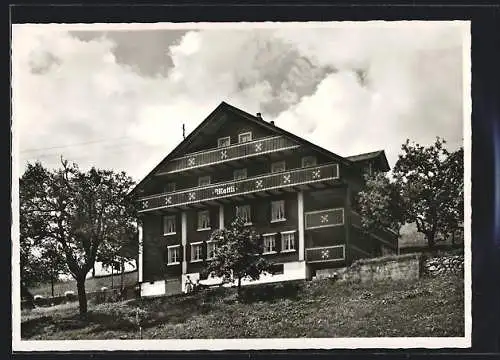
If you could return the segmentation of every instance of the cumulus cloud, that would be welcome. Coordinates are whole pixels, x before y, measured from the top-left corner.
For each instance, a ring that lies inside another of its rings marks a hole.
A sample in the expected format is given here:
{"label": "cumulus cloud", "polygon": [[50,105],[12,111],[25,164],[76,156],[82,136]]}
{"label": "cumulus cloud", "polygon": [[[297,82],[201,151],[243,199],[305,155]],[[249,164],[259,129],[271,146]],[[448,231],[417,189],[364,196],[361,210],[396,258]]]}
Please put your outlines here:
{"label": "cumulus cloud", "polygon": [[[182,140],[181,124],[185,124],[187,132],[191,131],[223,100],[251,113],[262,112],[266,120],[275,120],[278,125],[341,155],[347,155],[382,148],[386,150],[393,165],[401,144],[407,137],[425,143],[440,135],[457,144],[462,140],[462,65],[461,30],[452,24],[444,25],[428,24],[417,29],[414,25],[395,28],[362,27],[307,29],[214,30],[204,29],[176,32],[176,36],[159,35],[152,42],[150,32],[138,32],[132,38],[109,31],[85,35],[66,32],[49,24],[36,27],[13,26],[13,116],[19,135],[22,162],[38,158],[49,166],[56,166],[60,153],[84,166],[92,165],[126,170],[138,180]],[[65,145],[69,147],[37,151],[28,150]],[[145,61],[150,51],[155,54],[155,61]]]}

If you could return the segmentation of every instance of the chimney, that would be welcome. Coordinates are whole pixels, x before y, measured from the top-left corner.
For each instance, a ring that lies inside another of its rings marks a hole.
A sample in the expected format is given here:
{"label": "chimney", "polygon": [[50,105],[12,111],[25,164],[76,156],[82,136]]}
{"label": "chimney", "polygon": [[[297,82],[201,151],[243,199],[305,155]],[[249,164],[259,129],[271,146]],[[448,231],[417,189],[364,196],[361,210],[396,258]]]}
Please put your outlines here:
{"label": "chimney", "polygon": [[274,126],[275,124],[273,120],[272,121],[271,119],[270,124]]}
{"label": "chimney", "polygon": [[262,116],[260,112],[258,112],[257,114],[256,112],[256,117],[260,119],[261,120],[262,120]]}

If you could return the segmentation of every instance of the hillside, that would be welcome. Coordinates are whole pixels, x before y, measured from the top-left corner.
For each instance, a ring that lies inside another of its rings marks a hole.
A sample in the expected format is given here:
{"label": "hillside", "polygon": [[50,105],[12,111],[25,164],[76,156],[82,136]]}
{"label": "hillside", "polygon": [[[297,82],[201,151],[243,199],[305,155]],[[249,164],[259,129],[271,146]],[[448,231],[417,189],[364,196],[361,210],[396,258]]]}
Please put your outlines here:
{"label": "hillside", "polygon": [[138,308],[142,319],[143,339],[190,338],[261,338],[304,337],[375,337],[464,336],[464,293],[463,278],[455,274],[406,282],[384,282],[360,284],[336,283],[329,279],[305,282],[249,287],[246,291],[246,301],[237,302],[235,290],[222,288],[204,291],[193,295],[182,295],[152,299],[142,299],[110,304],[92,305],[87,321],[79,320],[76,302],[51,308],[37,308],[31,312],[23,310],[22,323],[22,338],[27,339],[128,339],[140,338],[135,318]]}

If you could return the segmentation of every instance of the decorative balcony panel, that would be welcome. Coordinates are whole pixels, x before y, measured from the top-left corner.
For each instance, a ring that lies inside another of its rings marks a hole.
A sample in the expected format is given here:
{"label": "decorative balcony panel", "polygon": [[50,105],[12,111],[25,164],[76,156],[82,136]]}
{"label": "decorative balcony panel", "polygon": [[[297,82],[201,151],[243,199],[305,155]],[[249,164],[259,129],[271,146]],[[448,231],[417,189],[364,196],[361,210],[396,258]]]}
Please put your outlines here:
{"label": "decorative balcony panel", "polygon": [[201,167],[255,156],[263,154],[297,148],[301,146],[282,136],[276,136],[274,137],[269,137],[238,144],[196,152],[171,160],[165,168],[158,173],[158,175],[178,172]]}
{"label": "decorative balcony panel", "polygon": [[310,248],[306,249],[306,261],[310,263],[315,262],[326,262],[341,261],[345,260],[345,245],[335,245],[337,246],[320,247],[314,248]]}
{"label": "decorative balcony panel", "polygon": [[332,180],[339,179],[339,169],[338,164],[329,164],[325,165],[293,170],[277,173],[272,173],[240,180],[236,180],[222,183],[209,185],[176,192],[166,193],[145,197],[138,200],[140,204],[139,212],[144,212],[152,210],[192,204],[222,198],[264,191]]}
{"label": "decorative balcony panel", "polygon": [[339,226],[344,224],[344,208],[338,208],[336,209],[328,209],[316,211],[313,211],[305,213],[305,230],[311,229],[322,228],[326,227]]}

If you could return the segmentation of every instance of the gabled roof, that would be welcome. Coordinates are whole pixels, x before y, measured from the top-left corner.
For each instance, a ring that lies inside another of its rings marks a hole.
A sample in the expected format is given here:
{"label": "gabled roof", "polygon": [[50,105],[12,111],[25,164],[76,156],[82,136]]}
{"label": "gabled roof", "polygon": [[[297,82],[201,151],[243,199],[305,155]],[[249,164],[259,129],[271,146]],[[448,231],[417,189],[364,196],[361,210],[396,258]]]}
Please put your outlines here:
{"label": "gabled roof", "polygon": [[323,148],[310,142],[271,123],[265,121],[261,118],[248,113],[229,104],[223,101],[176,147],[147,175],[129,192],[128,196],[132,196],[163,164],[175,158],[187,148],[202,130],[205,126],[216,119],[216,115],[229,111],[249,121],[275,133],[292,139],[301,144],[307,145],[316,151],[347,165],[352,165],[353,163],[350,159],[342,157]]}
{"label": "gabled roof", "polygon": [[350,160],[355,162],[360,161],[368,160],[376,158],[384,152],[383,150],[380,150],[376,151],[355,155],[345,157]]}
{"label": "gabled roof", "polygon": [[345,157],[355,163],[371,160],[376,160],[380,162],[380,164],[385,171],[388,171],[390,168],[388,161],[385,155],[385,151],[383,150],[379,150],[377,151],[369,152],[356,155],[349,156]]}

